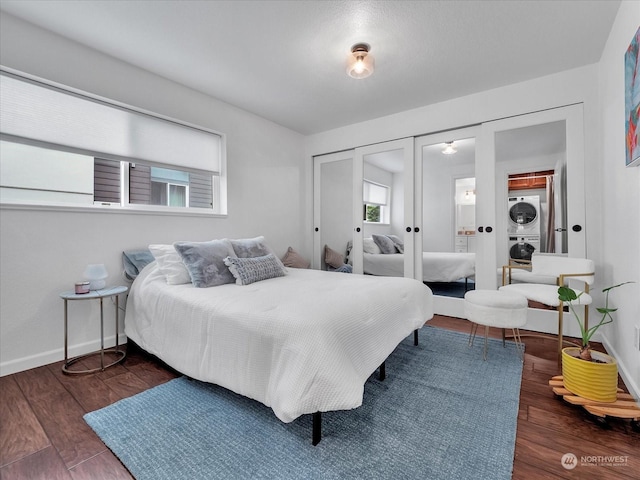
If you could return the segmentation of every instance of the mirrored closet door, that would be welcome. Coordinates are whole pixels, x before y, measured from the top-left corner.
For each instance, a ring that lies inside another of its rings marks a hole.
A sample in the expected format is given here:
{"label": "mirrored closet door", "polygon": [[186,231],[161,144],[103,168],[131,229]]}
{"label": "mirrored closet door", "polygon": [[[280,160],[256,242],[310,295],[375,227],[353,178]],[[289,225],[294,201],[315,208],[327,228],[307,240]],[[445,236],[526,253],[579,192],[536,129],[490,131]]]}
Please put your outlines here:
{"label": "mirrored closet door", "polygon": [[413,261],[415,226],[413,208],[413,138],[408,138],[368,146],[355,149],[355,169],[356,185],[354,201],[355,234],[354,238],[353,261],[354,272],[380,276],[402,276],[414,278]]}
{"label": "mirrored closet door", "polygon": [[[540,253],[584,258],[586,254],[583,119],[582,105],[573,105],[482,124],[483,147],[479,153],[483,168],[477,181],[493,189],[494,195],[483,202],[480,223],[494,226],[493,231],[495,250],[482,260],[486,263],[477,267],[481,275],[486,275],[485,285],[501,285],[501,277],[490,274],[509,262],[526,263],[534,252]],[[557,332],[557,313],[542,309],[531,309],[528,318],[528,328],[551,333]]]}
{"label": "mirrored closet door", "polygon": [[[355,188],[354,177],[354,150],[341,152],[314,157],[314,245],[313,268],[325,270],[338,267],[340,261],[337,257],[341,256],[343,264],[349,263],[347,247],[353,240],[353,200]],[[326,247],[336,253],[331,261],[333,267],[325,262],[325,253]]]}
{"label": "mirrored closet door", "polygon": [[415,138],[415,213],[419,223],[419,231],[416,237],[415,278],[422,280],[431,288],[435,296],[434,307],[438,313],[456,316],[462,315],[462,298],[467,290],[475,288],[475,275],[477,250],[476,206],[478,195],[478,186],[476,180],[476,138],[480,128],[466,128]]}

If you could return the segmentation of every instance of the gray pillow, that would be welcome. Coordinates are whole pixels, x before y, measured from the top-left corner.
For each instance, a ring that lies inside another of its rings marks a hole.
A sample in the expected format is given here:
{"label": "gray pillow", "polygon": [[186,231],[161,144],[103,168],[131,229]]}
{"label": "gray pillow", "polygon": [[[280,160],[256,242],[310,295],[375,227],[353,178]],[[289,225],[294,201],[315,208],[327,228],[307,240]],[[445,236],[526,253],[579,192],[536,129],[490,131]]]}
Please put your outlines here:
{"label": "gray pillow", "polygon": [[230,242],[226,239],[203,242],[177,242],[174,245],[190,275],[193,285],[198,288],[202,288],[216,286],[229,283],[234,283],[235,279],[223,261],[227,257],[234,257],[236,256]]}
{"label": "gray pillow", "polygon": [[264,280],[284,276],[285,272],[282,268],[277,258],[272,253],[265,256],[246,258],[228,257],[224,259],[224,263],[235,278],[238,285],[247,285]]}
{"label": "gray pillow", "polygon": [[395,235],[387,235],[387,236],[394,244],[396,248],[399,253],[404,253],[404,243],[402,239]]}
{"label": "gray pillow", "polygon": [[232,246],[236,256],[239,258],[249,258],[263,256],[273,253],[267,245],[265,244],[263,235],[255,238],[245,239],[234,239],[230,240]]}
{"label": "gray pillow", "polygon": [[395,245],[392,240],[388,237],[384,235],[377,235],[372,235],[374,241],[378,246],[383,254],[392,254],[396,253],[396,249]]}

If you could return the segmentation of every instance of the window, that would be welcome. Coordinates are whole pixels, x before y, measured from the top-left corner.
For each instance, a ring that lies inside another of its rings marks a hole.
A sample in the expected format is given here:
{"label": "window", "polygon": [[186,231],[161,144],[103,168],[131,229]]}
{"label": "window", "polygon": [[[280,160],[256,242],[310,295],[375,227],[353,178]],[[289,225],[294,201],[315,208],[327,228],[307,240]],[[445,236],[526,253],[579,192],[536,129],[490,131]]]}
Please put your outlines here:
{"label": "window", "polygon": [[187,209],[191,211],[222,214],[226,213],[223,136],[211,131],[106,102],[85,94],[80,94],[2,71],[0,94],[0,202],[44,205],[105,206],[138,210],[170,211]]}
{"label": "window", "polygon": [[65,204],[82,205],[120,206],[145,205],[190,208],[213,209],[214,187],[214,177],[180,170],[154,167],[139,163],[112,160],[0,140],[0,199],[5,203]]}
{"label": "window", "polygon": [[364,221],[371,223],[390,223],[389,207],[390,199],[390,188],[384,185],[375,183],[364,179],[363,185]]}

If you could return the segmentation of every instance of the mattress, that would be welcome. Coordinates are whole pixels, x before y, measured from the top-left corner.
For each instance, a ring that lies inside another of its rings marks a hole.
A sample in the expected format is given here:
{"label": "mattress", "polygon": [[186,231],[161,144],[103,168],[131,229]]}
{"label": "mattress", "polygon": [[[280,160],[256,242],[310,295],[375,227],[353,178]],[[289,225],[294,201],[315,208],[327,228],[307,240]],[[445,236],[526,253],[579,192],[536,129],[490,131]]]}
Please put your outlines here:
{"label": "mattress", "polygon": [[432,292],[419,281],[402,278],[383,278],[313,270],[288,269],[288,275],[243,286],[228,284],[210,288],[195,288],[192,284],[168,285],[154,261],[142,271],[132,285],[128,298],[125,319],[125,332],[130,339],[180,372],[198,380],[214,383],[269,406],[280,420],[287,423],[304,414],[327,411],[352,409],[361,405],[366,380],[403,339],[433,316]]}
{"label": "mattress", "polygon": [[[470,277],[475,276],[475,253],[436,252],[423,252],[423,282],[451,282]],[[374,254],[364,253],[364,273],[372,275],[402,277],[404,273],[404,254]]]}

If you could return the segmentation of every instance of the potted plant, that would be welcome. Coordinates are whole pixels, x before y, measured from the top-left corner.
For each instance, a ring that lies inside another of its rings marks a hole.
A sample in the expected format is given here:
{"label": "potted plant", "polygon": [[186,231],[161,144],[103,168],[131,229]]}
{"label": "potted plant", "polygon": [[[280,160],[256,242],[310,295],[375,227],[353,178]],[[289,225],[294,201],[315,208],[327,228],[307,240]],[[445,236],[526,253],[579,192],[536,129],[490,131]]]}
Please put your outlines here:
{"label": "potted plant", "polygon": [[614,322],[611,314],[618,309],[609,307],[609,292],[614,289],[631,282],[625,282],[603,289],[605,296],[605,305],[596,309],[602,316],[599,322],[591,327],[587,327],[576,311],[574,303],[584,292],[577,293],[569,287],[563,286],[558,288],[558,299],[568,305],[569,309],[577,321],[581,334],[581,346],[564,348],[562,352],[562,369],[565,388],[578,396],[588,399],[601,402],[615,402],[617,397],[618,370],[616,360],[609,355],[591,350],[589,341],[601,326]]}

